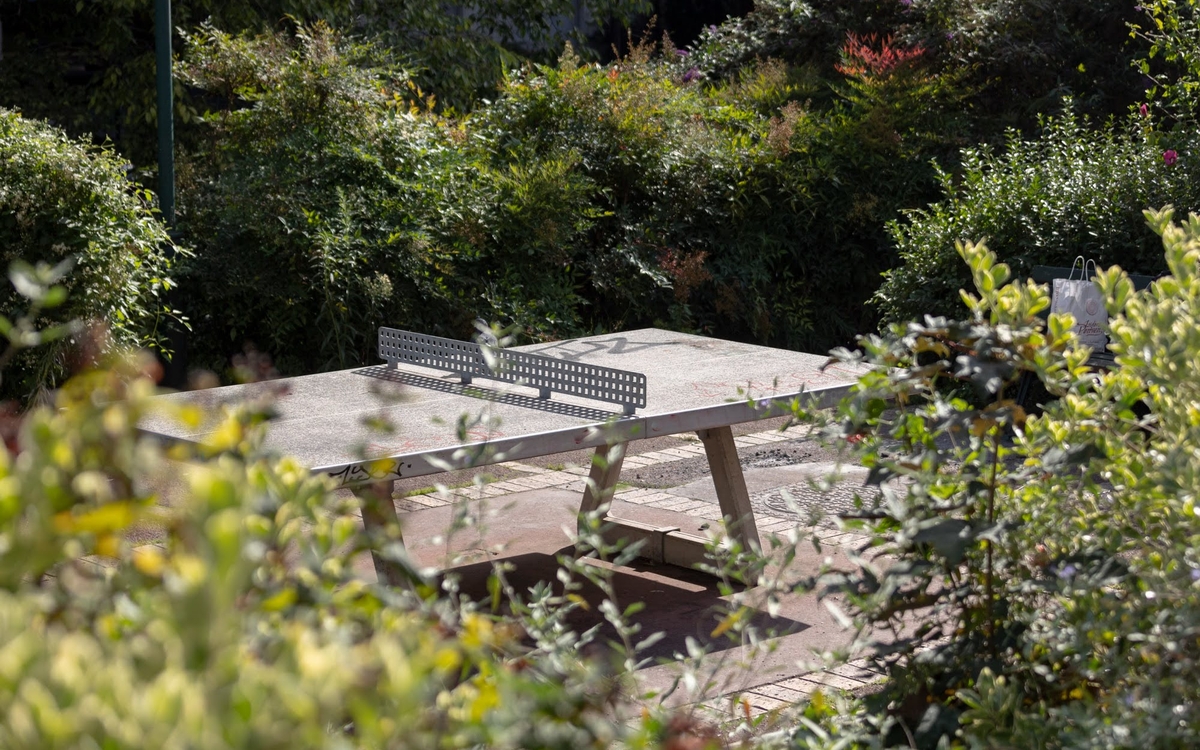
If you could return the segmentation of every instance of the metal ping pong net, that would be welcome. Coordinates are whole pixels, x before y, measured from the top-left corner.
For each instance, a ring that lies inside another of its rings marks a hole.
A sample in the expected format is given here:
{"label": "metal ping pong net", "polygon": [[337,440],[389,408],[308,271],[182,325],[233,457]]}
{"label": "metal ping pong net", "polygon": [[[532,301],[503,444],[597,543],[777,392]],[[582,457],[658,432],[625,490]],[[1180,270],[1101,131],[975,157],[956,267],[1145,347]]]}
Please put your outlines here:
{"label": "metal ping pong net", "polygon": [[378,336],[378,356],[387,362],[388,369],[395,369],[399,362],[446,371],[459,375],[461,382],[468,385],[475,377],[537,388],[540,398],[548,399],[553,392],[620,404],[625,415],[632,415],[637,408],[645,408],[647,401],[647,380],[645,374],[529,353],[489,347],[495,367],[490,367],[481,344],[427,335],[381,326]]}

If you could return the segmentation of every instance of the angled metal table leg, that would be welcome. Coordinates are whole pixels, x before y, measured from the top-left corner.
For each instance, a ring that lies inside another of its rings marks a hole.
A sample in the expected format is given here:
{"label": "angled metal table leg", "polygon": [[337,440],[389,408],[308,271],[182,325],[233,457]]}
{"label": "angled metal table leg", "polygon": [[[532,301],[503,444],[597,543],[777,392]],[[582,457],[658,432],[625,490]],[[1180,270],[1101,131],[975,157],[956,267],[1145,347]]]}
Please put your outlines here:
{"label": "angled metal table leg", "polygon": [[744,549],[761,551],[759,536],[748,492],[730,426],[725,426],[697,432],[705,448],[722,514],[725,518],[729,535],[740,542]]}
{"label": "angled metal table leg", "polygon": [[[403,543],[400,524],[393,500],[394,480],[385,480],[356,488],[355,493],[363,502],[362,511],[365,530],[374,543],[381,541],[397,541]],[[382,558],[374,548],[371,553],[378,581],[389,586],[409,586],[410,582],[399,564]]]}

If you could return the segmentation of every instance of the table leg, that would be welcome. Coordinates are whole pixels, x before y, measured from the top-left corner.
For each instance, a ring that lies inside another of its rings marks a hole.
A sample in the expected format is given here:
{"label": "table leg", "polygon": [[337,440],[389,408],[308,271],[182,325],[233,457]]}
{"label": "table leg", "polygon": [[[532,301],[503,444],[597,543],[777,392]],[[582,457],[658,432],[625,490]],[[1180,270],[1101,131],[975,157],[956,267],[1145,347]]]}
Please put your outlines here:
{"label": "table leg", "polygon": [[595,449],[589,476],[589,481],[584,493],[580,508],[580,515],[595,512],[605,503],[611,502],[613,491],[618,481],[626,451],[627,443],[619,443],[612,446],[600,446]]}
{"label": "table leg", "polygon": [[[386,480],[359,487],[355,494],[363,501],[362,508],[364,526],[373,543],[377,540],[384,542],[394,540],[403,543],[400,524],[393,500],[394,481]],[[373,548],[372,557],[379,582],[389,586],[408,586],[410,582],[404,574],[401,566],[393,561],[385,560]]]}
{"label": "table leg", "polygon": [[[724,427],[698,432],[705,446],[721,509],[728,525],[729,537],[737,540],[743,549],[760,551],[761,547],[754,517],[730,427]],[[604,537],[609,543],[641,541],[644,545],[639,555],[656,563],[665,563],[691,568],[707,562],[707,539],[681,531],[678,526],[660,526],[611,516],[606,513]],[[625,443],[612,446],[597,447],[590,474],[590,481],[581,504],[581,514],[595,511],[612,499],[612,491],[618,480],[625,453]]]}
{"label": "table leg", "polygon": [[729,535],[740,542],[744,549],[762,550],[748,492],[730,426],[725,426],[697,432],[705,448],[722,514],[725,518]]}

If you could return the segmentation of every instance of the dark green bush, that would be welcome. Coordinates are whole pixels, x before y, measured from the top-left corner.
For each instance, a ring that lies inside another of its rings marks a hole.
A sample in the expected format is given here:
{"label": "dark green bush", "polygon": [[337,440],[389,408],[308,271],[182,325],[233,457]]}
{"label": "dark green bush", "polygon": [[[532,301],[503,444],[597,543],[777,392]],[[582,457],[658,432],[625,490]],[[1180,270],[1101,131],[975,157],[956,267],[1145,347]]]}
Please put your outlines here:
{"label": "dark green bush", "polygon": [[716,78],[735,77],[744,69],[763,59],[779,59],[793,66],[812,64],[827,72],[836,62],[847,33],[885,35],[893,33],[906,17],[905,5],[894,0],[856,0],[849,2],[778,0],[759,0],[751,11],[743,17],[731,19],[702,33],[692,50],[692,61],[703,73]]}
{"label": "dark green bush", "polygon": [[464,118],[445,119],[406,102],[415,89],[326,27],[304,31],[297,37],[232,38],[209,28],[189,52],[190,81],[246,105],[208,115],[212,140],[185,167],[180,223],[200,250],[188,269],[190,305],[208,361],[217,362],[249,340],[274,354],[289,371],[356,364],[370,355],[372,330],[382,322],[465,337],[475,316],[502,320],[537,338],[646,325],[664,325],[817,350],[846,341],[873,321],[863,308],[892,257],[884,224],[899,209],[920,206],[936,187],[928,159],[949,149],[937,126],[954,127],[952,84],[923,68],[919,51],[867,41],[848,52],[833,106],[821,110],[797,101],[813,84],[793,78],[782,64],[766,60],[726,85],[695,82],[675,51],[642,44],[613,66],[585,65],[569,52],[557,67],[529,67],[511,76],[497,101]]}
{"label": "dark green bush", "polygon": [[199,252],[186,269],[189,308],[195,312],[200,361],[216,365],[248,341],[271,353],[285,372],[361,364],[372,355],[375,327],[385,324],[462,337],[472,334],[474,318],[502,319],[535,336],[565,336],[579,331],[578,270],[572,265],[596,211],[591,205],[593,186],[577,172],[577,159],[568,152],[525,163],[490,164],[488,135],[459,122],[445,120],[407,101],[417,93],[403,74],[378,67],[368,48],[350,43],[326,26],[302,30],[293,41],[277,36],[236,39],[210,28],[193,39],[189,72],[192,81],[212,91],[232,92],[252,106],[210,114],[211,150],[194,155],[186,170],[180,224],[196,241]]}
{"label": "dark green bush", "polygon": [[[1036,264],[1068,266],[1078,254],[1096,260],[1101,266],[1119,265],[1132,273],[1153,275],[1164,271],[1159,239],[1146,226],[1142,214],[1147,207],[1171,203],[1185,209],[1200,206],[1199,170],[1190,141],[1151,131],[1147,117],[1135,116],[1123,125],[1094,132],[1073,116],[1046,121],[1043,135],[1030,141],[1011,134],[1006,148],[1000,155],[988,149],[965,149],[961,177],[942,173],[944,199],[891,225],[902,263],[889,272],[875,299],[886,321],[899,321],[927,314],[956,314],[962,310],[957,291],[970,281],[954,249],[955,241],[986,236],[990,248],[1018,274],[1027,275]],[[1163,156],[1168,149],[1177,152],[1177,161],[1168,165]]]}
{"label": "dark green bush", "polygon": [[[125,163],[113,151],[93,148],[42,122],[23,118],[18,112],[0,109],[0,263],[7,267],[13,260],[54,265],[73,257],[75,267],[62,283],[69,293],[69,302],[55,310],[48,321],[98,321],[108,327],[113,346],[159,348],[164,344],[162,323],[169,314],[164,296],[173,284],[169,277],[170,257],[178,252],[150,208],[152,197],[127,181]],[[70,342],[64,339],[47,348],[20,355],[4,374],[3,395],[23,398],[60,380],[67,370],[66,354]],[[27,302],[5,283],[0,291],[0,313],[10,318]]]}
{"label": "dark green bush", "polygon": [[192,156],[182,170],[179,226],[196,242],[197,254],[183,269],[188,306],[195,314],[197,364],[216,363],[248,341],[275,355],[282,369],[293,371],[360,363],[373,346],[373,329],[384,321],[412,325],[439,317],[439,283],[432,265],[440,251],[424,238],[407,213],[421,202],[422,193],[405,193],[405,174],[434,172],[445,140],[432,123],[410,116],[404,101],[394,98],[405,84],[403,76],[371,65],[370,50],[350,44],[326,26],[315,26],[290,39],[276,35],[236,39],[210,28],[191,39],[189,80],[214,91],[231,94],[253,106],[211,113],[209,150]]}
{"label": "dark green bush", "polygon": [[1129,105],[1141,99],[1144,81],[1131,62],[1146,51],[1146,44],[1129,36],[1129,24],[1139,17],[1135,4],[1117,0],[1004,0],[1000,2],[979,2],[975,0],[913,0],[906,15],[903,37],[937,51],[941,64],[968,71],[968,83],[977,94],[972,101],[980,134],[990,138],[1001,134],[1005,128],[1016,127],[1030,133],[1040,115],[1057,111],[1063,97],[1072,97],[1078,110],[1100,121],[1111,115],[1123,114]]}
{"label": "dark green bush", "polygon": [[1140,97],[1145,84],[1130,64],[1149,47],[1143,40],[1129,41],[1128,24],[1140,17],[1131,4],[1113,0],[1097,3],[1090,0],[1009,0],[983,3],[972,0],[857,0],[848,3],[835,0],[764,0],[743,18],[733,19],[704,33],[694,47],[692,60],[702,73],[720,79],[734,78],[757,59],[771,57],[800,68],[811,66],[825,76],[836,63],[847,35],[892,37],[905,45],[922,47],[933,70],[956,80],[961,94],[969,97],[969,109],[965,108],[975,139],[993,140],[1009,127],[1031,130],[1039,114],[1057,111],[1063,96],[1073,96],[1079,108],[1099,119],[1122,112]]}
{"label": "dark green bush", "polygon": [[[394,58],[413,70],[421,87],[462,112],[474,108],[480,96],[492,96],[505,71],[529,58],[549,62],[572,35],[572,21],[576,13],[601,23],[622,23],[649,8],[646,0],[473,0],[455,3],[452,11],[438,0],[387,2],[383,0],[176,0],[171,4],[173,29],[193,32],[205,21],[230,32],[251,34],[294,30],[297,25],[325,22],[349,31],[383,36]],[[98,142],[110,141],[139,168],[152,167],[156,154],[155,1],[87,2],[0,0],[0,13],[4,20],[4,75],[0,77],[0,106],[19,108],[30,116],[51,120],[77,136],[90,136]],[[177,138],[187,144],[201,132],[193,126],[196,116],[210,105],[205,95],[179,83],[175,86]]]}
{"label": "dark green bush", "polygon": [[[705,256],[721,243],[713,233],[730,215],[729,199],[736,169],[753,166],[755,122],[736,111],[713,113],[701,88],[681,82],[670,67],[652,61],[644,48],[624,63],[607,69],[581,65],[569,55],[559,68],[543,68],[510,80],[498,102],[480,113],[473,125],[488,146],[482,156],[498,174],[521,169],[524,164],[568,162],[576,179],[589,187],[588,231],[560,251],[580,287],[580,318],[586,328],[636,325],[674,316],[676,324],[686,324],[688,299],[707,276]],[[496,236],[500,246],[526,244],[519,231]],[[760,298],[761,290],[746,289],[748,300]]]}
{"label": "dark green bush", "polygon": [[[568,64],[511,81],[500,101],[477,114],[501,165],[575,154],[581,173],[596,186],[594,207],[601,211],[587,237],[590,248],[580,261],[590,266],[589,327],[664,321],[727,336],[819,350],[848,339],[864,324],[863,305],[890,259],[883,223],[900,208],[919,206],[935,185],[927,159],[944,148],[945,138],[934,131],[934,123],[954,127],[946,106],[954,98],[944,80],[923,70],[916,53],[891,66],[855,68],[835,91],[835,104],[822,110],[797,100],[813,83],[795,79],[781,63],[766,60],[728,84],[706,85],[693,81],[688,63],[659,59],[646,48],[608,69]],[[654,293],[656,272],[672,284],[674,300]],[[627,281],[610,281],[615,272]]]}

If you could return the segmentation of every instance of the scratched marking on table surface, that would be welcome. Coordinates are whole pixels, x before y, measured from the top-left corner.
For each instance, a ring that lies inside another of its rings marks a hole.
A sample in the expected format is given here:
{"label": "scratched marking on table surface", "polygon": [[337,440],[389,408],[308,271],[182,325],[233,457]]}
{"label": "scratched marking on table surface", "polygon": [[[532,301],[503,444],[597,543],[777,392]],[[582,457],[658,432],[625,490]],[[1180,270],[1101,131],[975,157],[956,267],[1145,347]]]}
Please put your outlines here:
{"label": "scratched marking on table surface", "polygon": [[[404,441],[383,443],[379,442],[370,442],[365,447],[365,455],[369,458],[380,458],[407,454],[438,447],[438,443],[445,442],[429,439],[422,441],[409,439]],[[486,442],[507,436],[502,431],[481,426],[476,426],[467,430],[465,434],[469,438],[469,442]],[[448,445],[459,442],[456,435],[449,435],[450,442],[444,443]]]}
{"label": "scratched marking on table surface", "polygon": [[424,445],[412,440],[406,440],[402,442],[385,444],[374,442],[368,443],[366,447],[366,455],[369,457],[384,457],[403,454],[417,451],[425,447]]}
{"label": "scratched marking on table surface", "polygon": [[477,442],[485,442],[506,436],[504,432],[496,429],[483,426],[476,426],[466,431],[466,435]]}

